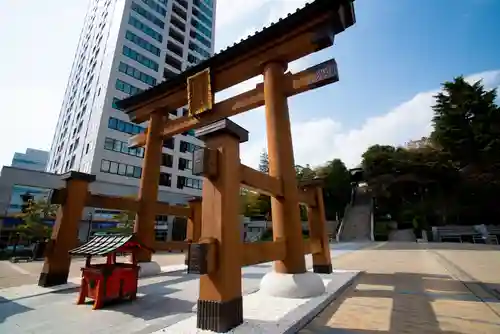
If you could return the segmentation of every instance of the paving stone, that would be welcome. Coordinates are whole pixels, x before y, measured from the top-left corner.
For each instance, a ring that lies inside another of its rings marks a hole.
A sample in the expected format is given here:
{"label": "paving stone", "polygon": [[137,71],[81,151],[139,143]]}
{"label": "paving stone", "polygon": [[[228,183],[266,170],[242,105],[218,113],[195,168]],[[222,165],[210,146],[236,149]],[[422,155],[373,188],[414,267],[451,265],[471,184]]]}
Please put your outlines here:
{"label": "paving stone", "polygon": [[[500,284],[499,249],[469,245],[456,245],[401,243],[387,243],[375,249],[366,249],[351,253],[334,261],[337,267],[348,269],[354,268],[367,271],[342,296],[331,304],[300,333],[325,333],[329,331],[337,333],[395,333],[400,334],[445,333],[496,334],[500,333],[500,318],[498,310],[499,300],[490,295],[487,304],[481,299],[488,294],[470,290],[466,283],[472,278],[476,280],[484,280],[491,286]],[[443,261],[443,255],[452,265]]]}

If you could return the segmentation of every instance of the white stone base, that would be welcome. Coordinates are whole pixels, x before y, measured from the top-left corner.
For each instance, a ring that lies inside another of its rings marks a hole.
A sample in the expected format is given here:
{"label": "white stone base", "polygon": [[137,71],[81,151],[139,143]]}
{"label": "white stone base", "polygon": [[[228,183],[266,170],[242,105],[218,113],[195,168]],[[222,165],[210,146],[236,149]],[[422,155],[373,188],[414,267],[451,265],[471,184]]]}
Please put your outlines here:
{"label": "white stone base", "polygon": [[[317,297],[309,298],[289,298],[271,297],[259,291],[243,297],[244,323],[228,332],[238,334],[267,334],[296,333],[315,317],[329,304],[341,294],[353,281],[360,272],[356,271],[338,270],[331,274],[321,274],[320,278],[326,288],[326,292]],[[198,316],[194,315],[153,333],[153,334],[206,333],[212,333],[214,332],[201,330],[196,328]]]}
{"label": "white stone base", "polygon": [[320,296],[325,292],[325,286],[323,280],[319,275],[312,272],[307,272],[299,274],[284,274],[271,271],[262,278],[260,285],[260,293],[273,297],[290,298],[308,298]]}
{"label": "white stone base", "polygon": [[161,268],[157,262],[152,261],[150,262],[139,262],[138,265],[140,268],[139,273],[139,277],[146,277],[153,276],[157,275],[161,273]]}

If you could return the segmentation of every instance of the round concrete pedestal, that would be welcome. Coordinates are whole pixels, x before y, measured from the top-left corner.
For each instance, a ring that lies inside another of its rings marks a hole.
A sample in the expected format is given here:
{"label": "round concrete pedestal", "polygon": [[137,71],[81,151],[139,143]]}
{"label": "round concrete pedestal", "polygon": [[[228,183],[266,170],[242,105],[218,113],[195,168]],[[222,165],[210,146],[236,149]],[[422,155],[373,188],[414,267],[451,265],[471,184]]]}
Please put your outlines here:
{"label": "round concrete pedestal", "polygon": [[139,273],[139,277],[144,277],[153,276],[157,275],[161,273],[161,268],[157,262],[152,261],[150,262],[139,262],[138,265],[140,268]]}
{"label": "round concrete pedestal", "polygon": [[295,298],[307,298],[319,296],[325,293],[325,286],[323,281],[319,275],[311,272],[307,272],[299,274],[287,274],[277,273],[273,271],[266,274],[262,279],[260,285],[260,292],[272,297]]}

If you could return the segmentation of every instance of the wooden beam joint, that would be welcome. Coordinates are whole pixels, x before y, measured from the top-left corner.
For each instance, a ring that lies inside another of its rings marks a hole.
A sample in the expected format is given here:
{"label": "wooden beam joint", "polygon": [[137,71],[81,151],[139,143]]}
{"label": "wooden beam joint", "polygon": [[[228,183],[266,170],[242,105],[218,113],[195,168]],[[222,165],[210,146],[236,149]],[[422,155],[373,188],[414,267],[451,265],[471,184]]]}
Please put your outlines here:
{"label": "wooden beam joint", "polygon": [[310,207],[315,207],[317,206],[317,202],[316,198],[315,193],[314,191],[310,191],[309,189],[299,188],[299,203],[305,204],[306,205]]}
{"label": "wooden beam joint", "polygon": [[323,244],[321,240],[316,238],[312,238],[310,239],[304,240],[304,254],[318,254],[322,253],[323,248]]}
{"label": "wooden beam joint", "polygon": [[285,242],[285,238],[280,238],[273,241],[261,242],[243,243],[243,252],[242,267],[247,266],[274,261],[283,260],[286,254]]}
{"label": "wooden beam joint", "polygon": [[246,187],[257,191],[264,194],[274,197],[281,197],[284,195],[283,190],[283,186],[281,180],[277,178],[261,172],[242,164],[241,167],[241,183]]}

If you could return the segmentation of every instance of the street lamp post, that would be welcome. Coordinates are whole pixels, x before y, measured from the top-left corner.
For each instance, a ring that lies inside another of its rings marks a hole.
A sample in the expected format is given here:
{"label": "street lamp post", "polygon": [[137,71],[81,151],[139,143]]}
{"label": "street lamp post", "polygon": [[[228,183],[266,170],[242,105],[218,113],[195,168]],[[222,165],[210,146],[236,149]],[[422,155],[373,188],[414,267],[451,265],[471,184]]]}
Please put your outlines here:
{"label": "street lamp post", "polygon": [[89,212],[88,215],[88,223],[89,225],[88,230],[87,241],[89,241],[91,235],[92,229],[92,219],[93,217],[91,212]]}
{"label": "street lamp post", "polygon": [[16,236],[15,241],[13,246],[12,257],[15,258],[16,256],[16,252],[20,237],[20,233],[18,232],[16,232],[15,235]]}

